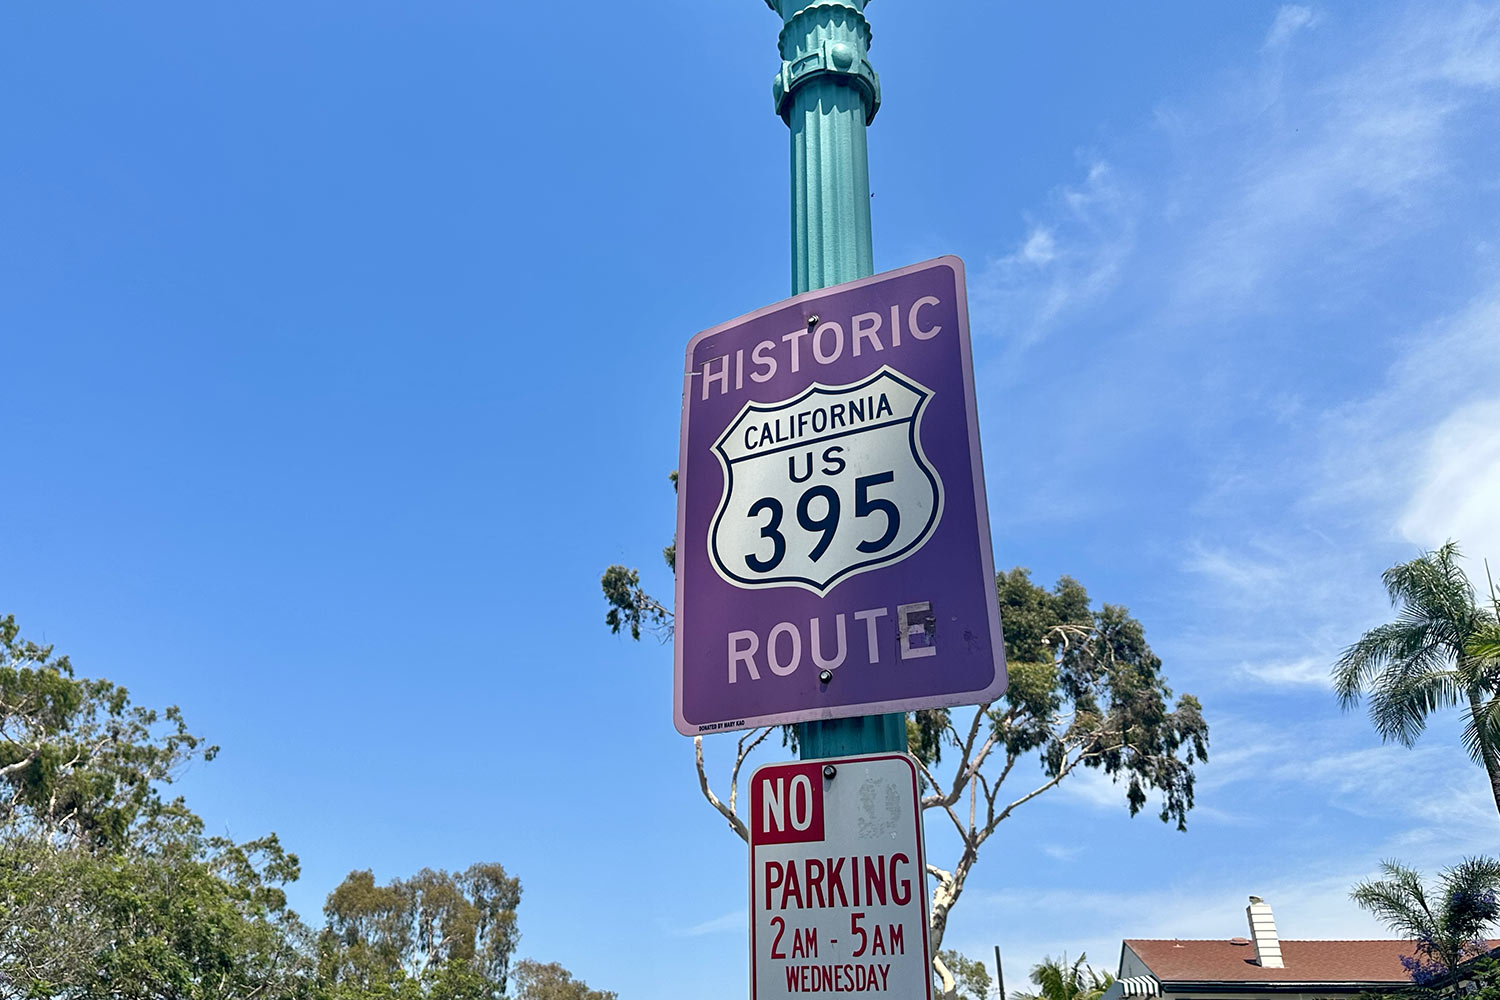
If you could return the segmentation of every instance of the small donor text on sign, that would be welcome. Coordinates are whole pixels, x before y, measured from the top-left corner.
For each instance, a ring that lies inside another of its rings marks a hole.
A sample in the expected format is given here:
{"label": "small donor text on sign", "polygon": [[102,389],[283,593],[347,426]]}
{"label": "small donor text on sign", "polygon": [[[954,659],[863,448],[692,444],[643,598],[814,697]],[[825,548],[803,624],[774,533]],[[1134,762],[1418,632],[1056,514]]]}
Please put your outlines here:
{"label": "small donor text on sign", "polygon": [[912,999],[931,999],[923,851],[915,763],[902,753],[765,765],[754,773],[751,784],[751,932],[752,1000],[857,993]]}

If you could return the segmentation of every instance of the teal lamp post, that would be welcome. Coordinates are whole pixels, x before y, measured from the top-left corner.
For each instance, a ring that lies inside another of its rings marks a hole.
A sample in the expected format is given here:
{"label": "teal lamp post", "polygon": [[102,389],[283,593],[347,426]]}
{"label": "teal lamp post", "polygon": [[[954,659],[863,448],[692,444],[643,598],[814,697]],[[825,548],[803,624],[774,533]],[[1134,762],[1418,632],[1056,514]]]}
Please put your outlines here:
{"label": "teal lamp post", "polygon": [[[780,36],[781,68],[772,85],[776,111],[789,126],[791,138],[791,194],[792,292],[796,294],[872,275],[874,271],[866,129],[880,107],[879,79],[867,59],[872,33],[863,12],[868,0],[765,0],[785,20]],[[805,759],[888,751],[906,751],[905,714],[889,714],[798,724],[800,755]]]}

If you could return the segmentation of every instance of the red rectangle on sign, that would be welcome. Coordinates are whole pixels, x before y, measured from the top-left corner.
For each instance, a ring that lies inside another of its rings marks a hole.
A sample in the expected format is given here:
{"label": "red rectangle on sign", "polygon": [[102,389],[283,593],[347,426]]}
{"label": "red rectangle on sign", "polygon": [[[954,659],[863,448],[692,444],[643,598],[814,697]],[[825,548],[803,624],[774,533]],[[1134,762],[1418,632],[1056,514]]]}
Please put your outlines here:
{"label": "red rectangle on sign", "polygon": [[823,841],[824,835],[823,772],[821,763],[813,762],[763,767],[756,772],[752,782],[750,828],[752,845]]}

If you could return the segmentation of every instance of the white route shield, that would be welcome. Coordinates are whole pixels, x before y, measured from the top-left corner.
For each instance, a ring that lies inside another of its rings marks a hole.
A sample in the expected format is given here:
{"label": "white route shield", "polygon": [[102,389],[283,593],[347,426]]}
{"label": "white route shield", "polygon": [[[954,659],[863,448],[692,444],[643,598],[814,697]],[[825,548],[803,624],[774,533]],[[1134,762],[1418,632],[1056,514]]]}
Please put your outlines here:
{"label": "white route shield", "polygon": [[920,421],[931,391],[887,365],[861,382],[834,387],[815,383],[792,399],[746,405],[713,446],[724,473],[724,492],[708,539],[710,562],[727,582],[744,589],[796,586],[822,595],[856,574],[897,563],[919,550],[939,524],[943,505],[942,482],[921,448]]}

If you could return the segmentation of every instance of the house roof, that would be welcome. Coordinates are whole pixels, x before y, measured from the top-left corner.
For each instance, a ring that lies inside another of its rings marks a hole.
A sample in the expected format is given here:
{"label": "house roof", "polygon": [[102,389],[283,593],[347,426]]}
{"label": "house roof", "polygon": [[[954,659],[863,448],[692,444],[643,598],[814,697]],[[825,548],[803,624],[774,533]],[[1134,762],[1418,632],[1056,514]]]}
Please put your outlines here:
{"label": "house roof", "polygon": [[[1415,953],[1414,942],[1402,940],[1280,940],[1285,968],[1261,968],[1255,961],[1255,946],[1242,938],[1233,940],[1166,940],[1128,939],[1124,942],[1161,982],[1410,982],[1410,976],[1400,963],[1401,956]],[[1500,941],[1490,941],[1491,949],[1500,945]]]}

